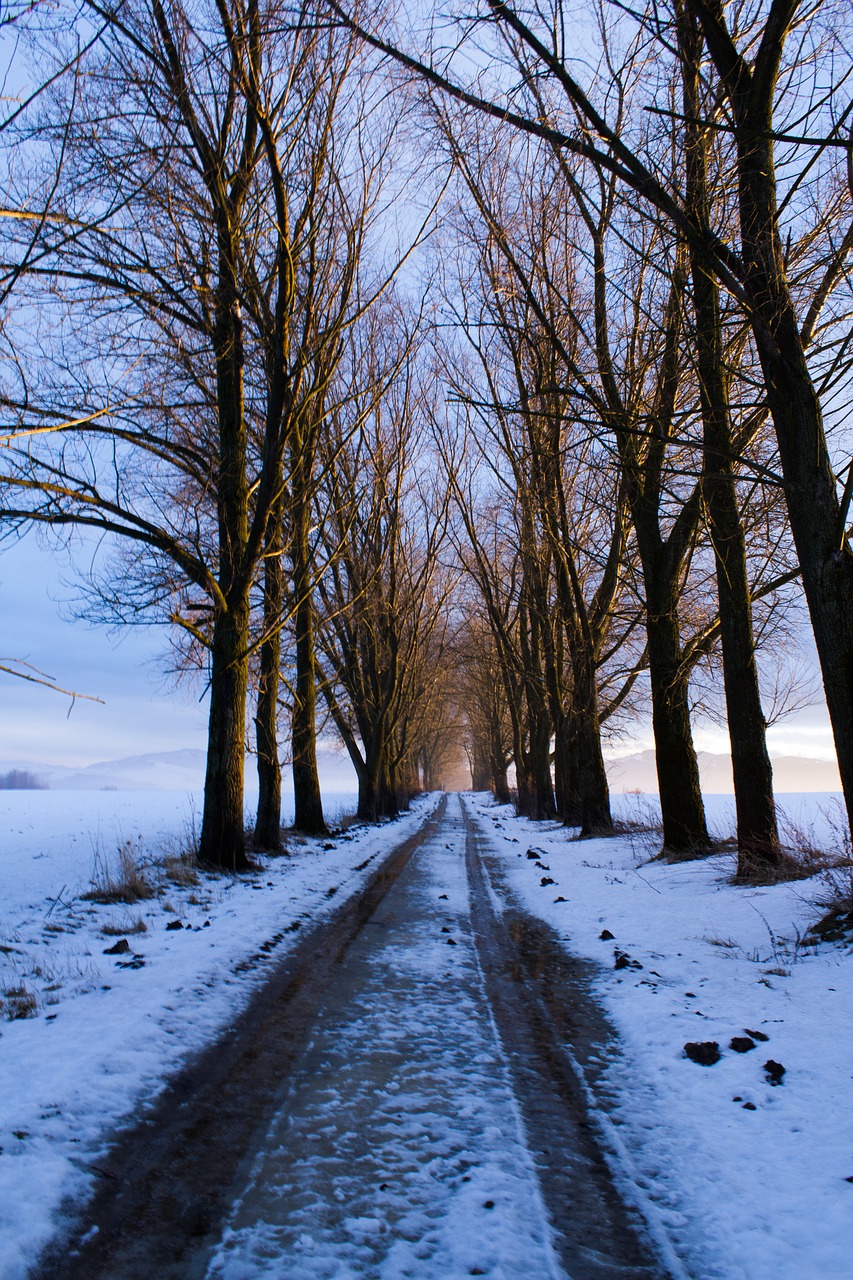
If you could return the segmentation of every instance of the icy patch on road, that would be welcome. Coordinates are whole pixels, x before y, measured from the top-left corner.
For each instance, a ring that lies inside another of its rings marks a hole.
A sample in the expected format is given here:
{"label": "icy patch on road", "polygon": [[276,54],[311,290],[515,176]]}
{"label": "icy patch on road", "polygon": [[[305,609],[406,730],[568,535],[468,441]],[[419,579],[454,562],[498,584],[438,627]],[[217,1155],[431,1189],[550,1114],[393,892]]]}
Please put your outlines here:
{"label": "icy patch on road", "polygon": [[207,1273],[223,1280],[287,1275],[288,1280],[348,1280],[349,1276],[385,1280],[455,1280],[479,1274],[497,1280],[561,1277],[503,1054],[493,1024],[468,923],[468,889],[464,863],[464,833],[456,798],[438,835],[423,845],[346,956],[340,978],[320,1017],[314,1041],[302,1059]]}

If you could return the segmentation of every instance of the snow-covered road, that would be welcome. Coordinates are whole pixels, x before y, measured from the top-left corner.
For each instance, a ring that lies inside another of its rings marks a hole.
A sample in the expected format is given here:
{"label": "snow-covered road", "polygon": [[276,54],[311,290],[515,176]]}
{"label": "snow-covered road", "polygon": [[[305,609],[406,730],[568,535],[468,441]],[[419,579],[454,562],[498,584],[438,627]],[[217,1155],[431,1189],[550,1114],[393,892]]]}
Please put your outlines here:
{"label": "snow-covered road", "polygon": [[526,1276],[562,1277],[505,1058],[488,1002],[470,925],[464,825],[458,797],[451,797],[443,824],[419,849],[351,948],[244,1185],[205,1273],[226,1280],[285,1275],[291,1280],[342,1280],[347,1276],[442,1280],[481,1275],[501,1280]]}

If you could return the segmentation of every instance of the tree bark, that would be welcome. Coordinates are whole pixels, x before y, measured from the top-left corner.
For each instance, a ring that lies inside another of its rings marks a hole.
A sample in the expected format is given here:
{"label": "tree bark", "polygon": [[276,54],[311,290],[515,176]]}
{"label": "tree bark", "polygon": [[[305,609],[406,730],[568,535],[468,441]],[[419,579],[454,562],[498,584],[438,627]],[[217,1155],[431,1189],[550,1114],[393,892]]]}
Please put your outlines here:
{"label": "tree bark", "polygon": [[663,852],[683,858],[702,856],[710,847],[699,775],[698,763],[692,736],[689,707],[689,674],[684,661],[680,640],[676,600],[651,571],[646,576],[648,653],[656,763],[663,828]]}
{"label": "tree bark", "polygon": [[248,647],[249,605],[246,599],[233,604],[215,620],[211,648],[210,703],[204,800],[199,855],[202,861],[233,870],[241,870],[249,866],[245,851],[244,810],[244,767],[246,700],[248,679]]}
{"label": "tree bark", "polygon": [[280,676],[281,650],[280,630],[283,606],[284,578],[282,560],[283,504],[280,498],[272,509],[265,542],[263,615],[264,638],[260,648],[260,668],[256,723],[256,740],[259,795],[255,832],[256,847],[276,851],[281,848],[281,769],[278,745],[278,695]]}
{"label": "tree bark", "polygon": [[592,654],[579,645],[572,653],[573,674],[574,724],[576,742],[575,785],[580,804],[581,837],[613,833],[613,824],[610,807],[609,789],[602,752],[595,665]]}
{"label": "tree bark", "polygon": [[309,489],[306,483],[304,455],[300,455],[294,468],[291,552],[294,592],[296,603],[294,620],[296,665],[292,719],[292,772],[294,788],[294,828],[307,834],[317,835],[326,833],[316,755],[316,672],[313,586],[309,539],[310,521]]}

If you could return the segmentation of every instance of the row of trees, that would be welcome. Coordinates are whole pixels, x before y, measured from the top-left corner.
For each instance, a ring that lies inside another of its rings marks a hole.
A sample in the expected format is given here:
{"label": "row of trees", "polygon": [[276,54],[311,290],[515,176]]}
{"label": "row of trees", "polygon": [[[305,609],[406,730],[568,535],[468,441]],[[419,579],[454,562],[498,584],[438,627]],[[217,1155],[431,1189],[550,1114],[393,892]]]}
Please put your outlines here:
{"label": "row of trees", "polygon": [[29,14],[35,56],[52,62],[57,74],[9,129],[25,165],[7,167],[6,280],[15,282],[5,317],[5,403],[14,420],[4,444],[3,515],[9,526],[106,533],[112,553],[88,575],[86,611],[100,621],[169,620],[181,667],[204,671],[211,697],[200,855],[221,866],[245,866],[243,774],[251,683],[260,792],[255,838],[265,848],[279,845],[281,819],[280,712],[288,706],[297,827],[315,833],[325,827],[315,757],[320,690],[359,770],[361,815],[390,813],[413,782],[419,693],[429,685],[422,655],[440,633],[442,590],[436,571],[442,521],[425,541],[413,535],[411,505],[432,500],[416,478],[416,323],[394,297],[394,276],[421,233],[417,226],[395,235],[389,210],[400,190],[400,111],[395,118],[378,81],[367,76],[361,44],[353,35],[312,21],[309,12],[276,3],[166,4],[153,0],[104,8],[96,0],[70,16],[46,10]]}
{"label": "row of trees", "polygon": [[[756,654],[756,634],[767,643],[783,620],[786,584],[801,580],[818,651],[848,808],[853,804],[853,565],[847,527],[853,482],[848,437],[836,431],[834,456],[826,429],[838,423],[849,373],[850,295],[847,265],[853,234],[845,13],[828,4],[756,3],[731,7],[687,0],[613,16],[605,7],[585,14],[583,59],[569,14],[560,3],[529,11],[494,2],[456,26],[452,57],[430,61],[362,28],[362,35],[433,86],[434,113],[463,189],[457,320],[473,353],[473,370],[451,382],[482,442],[473,480],[460,481],[458,454],[452,468],[466,527],[465,563],[490,643],[482,662],[502,675],[503,706],[481,704],[476,757],[492,760],[495,791],[503,790],[505,751],[493,749],[504,717],[522,809],[541,816],[555,811],[588,831],[612,826],[599,738],[601,725],[632,702],[640,670],[648,672],[666,850],[687,857],[710,847],[690,726],[690,675],[719,648],[736,792],[741,876],[772,874],[781,858]],[[487,57],[492,79],[468,86],[461,72]]]}
{"label": "row of trees", "polygon": [[[601,739],[651,703],[666,850],[691,857],[709,848],[690,713],[708,677],[720,672],[734,768],[741,875],[771,875],[781,860],[757,653],[781,646],[802,588],[812,622],[848,805],[853,802],[853,567],[847,529],[853,474],[841,422],[850,338],[847,264],[853,237],[844,17],[829,1],[757,0],[726,10],[711,0],[678,0],[632,12],[592,6],[573,26],[560,1],[528,13],[495,0],[455,21],[440,60],[421,40],[324,0],[300,7],[256,0],[140,0],[109,7],[87,0],[79,15],[28,13],[30,37],[56,74],[6,125],[28,163],[6,169],[4,402],[13,422],[5,440],[2,514],[12,528],[97,529],[120,553],[90,577],[89,612],[115,622],[156,615],[172,623],[181,667],[204,671],[212,694],[201,855],[226,866],[243,864],[243,760],[250,704],[261,791],[255,839],[271,848],[280,840],[280,713],[287,708],[298,827],[323,830],[315,742],[326,713],[358,772],[361,816],[380,817],[439,775],[464,727],[475,781],[506,799],[513,770],[519,808],[536,818],[557,815],[587,834],[613,829]],[[422,277],[413,288],[412,251],[421,244]]]}

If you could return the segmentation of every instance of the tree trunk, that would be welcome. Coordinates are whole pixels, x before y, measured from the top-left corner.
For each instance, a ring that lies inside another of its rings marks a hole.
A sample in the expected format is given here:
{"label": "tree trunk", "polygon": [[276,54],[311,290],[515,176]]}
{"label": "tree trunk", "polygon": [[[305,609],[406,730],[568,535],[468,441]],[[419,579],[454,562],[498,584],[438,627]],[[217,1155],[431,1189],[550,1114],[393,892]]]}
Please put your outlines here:
{"label": "tree trunk", "polygon": [[501,751],[500,755],[494,755],[491,762],[492,788],[496,801],[501,804],[507,804],[511,802],[511,794],[508,779],[508,772],[505,758]]}
{"label": "tree trunk", "polygon": [[310,510],[303,455],[294,469],[291,558],[296,605],[294,618],[296,664],[292,718],[292,772],[294,788],[294,828],[309,835],[321,835],[326,833],[316,755],[316,679],[313,588],[309,540]]}
{"label": "tree trunk", "polygon": [[553,818],[556,812],[550,763],[550,746],[551,728],[549,716],[543,712],[531,718],[529,762],[528,771],[531,783],[531,811],[528,815],[538,820]]}
{"label": "tree trunk", "polygon": [[766,724],[761,703],[754,640],[745,543],[733,473],[731,435],[722,377],[722,351],[706,351],[715,327],[719,338],[719,311],[701,303],[706,290],[717,292],[714,282],[700,268],[697,295],[697,325],[700,377],[703,389],[705,456],[704,486],[715,559],[728,728],[730,740],[737,819],[738,876],[745,879],[770,873],[782,863],[774,798],[772,766],[766,744]]}
{"label": "tree trunk", "polygon": [[248,600],[243,600],[219,615],[215,621],[211,647],[210,706],[204,800],[199,856],[202,861],[233,870],[242,870],[248,866],[245,850],[244,812],[244,770],[246,701],[248,677],[249,613]]}
{"label": "tree trunk", "polygon": [[358,818],[372,823],[383,819],[397,816],[399,810],[397,794],[391,775],[387,754],[383,743],[374,742],[366,749],[367,758],[365,776],[359,783]]}
{"label": "tree trunk", "polygon": [[220,600],[215,613],[211,649],[210,687],[211,691],[204,801],[199,853],[201,860],[236,871],[247,867],[243,803],[250,608],[246,556],[248,536],[248,490],[246,474],[247,443],[243,387],[244,365],[243,332],[231,229],[224,218],[218,234],[219,279],[217,284],[214,346],[216,365],[218,467],[217,502]]}
{"label": "tree trunk", "polygon": [[579,804],[574,783],[575,779],[574,763],[572,749],[572,721],[570,713],[563,712],[555,716],[553,765],[555,804],[558,818],[567,826],[579,826],[581,821]]}
{"label": "tree trunk", "polygon": [[555,798],[558,818],[567,826],[579,828],[582,824],[582,805],[577,783],[579,772],[578,745],[579,737],[573,712],[571,708],[562,717],[559,726],[555,731],[554,763]]}
{"label": "tree trunk", "polygon": [[[771,874],[782,862],[773,791],[772,768],[766,742],[766,728],[759,688],[744,534],[737,499],[718,281],[706,268],[695,245],[691,249],[697,357],[705,450],[703,485],[715,558],[726,704],[737,815],[738,877],[744,879]],[[679,26],[686,125],[687,205],[698,224],[710,228],[711,206],[707,169],[707,131],[701,126],[700,74],[703,40],[697,20],[684,13]]]}
{"label": "tree trunk", "polygon": [[763,303],[774,326],[761,324],[759,348],[781,459],[790,525],[797,552],[820,664],[849,821],[853,826],[853,554],[845,537],[844,522],[827,447],[819,402],[809,373],[792,308],[777,297]]}
{"label": "tree trunk", "polygon": [[710,477],[709,509],[716,561],[724,682],[736,804],[739,878],[752,878],[773,872],[782,862],[773,790],[773,774],[766,741],[766,724],[762,710],[755,653],[744,538],[737,505],[733,477],[719,473]]}
{"label": "tree trunk", "polygon": [[689,675],[683,662],[675,603],[670,600],[657,605],[653,593],[647,605],[647,633],[656,763],[663,828],[663,852],[686,859],[707,853],[710,845],[701,791],[698,763],[692,736],[689,707]]}
{"label": "tree trunk", "polygon": [[575,785],[580,804],[581,836],[585,837],[600,834],[610,834],[613,830],[608,784],[601,746],[601,737],[598,713],[595,668],[591,655],[577,650],[573,654],[573,693],[576,704],[575,721],[576,752]]}
{"label": "tree trunk", "polygon": [[786,485],[787,506],[819,658],[849,821],[853,824],[853,554],[844,536],[844,524],[825,439],[820,408],[805,362],[796,326],[790,317],[765,344],[762,358]]}
{"label": "tree trunk", "polygon": [[489,789],[491,779],[489,755],[486,743],[476,734],[471,741],[471,763],[472,789],[476,792],[481,792]]}
{"label": "tree trunk", "polygon": [[259,795],[255,834],[255,846],[276,852],[281,846],[281,769],[278,746],[278,698],[281,650],[280,628],[283,604],[282,527],[282,501],[278,500],[272,510],[265,543],[263,623],[265,637],[260,648],[260,669],[256,724],[257,767],[259,786]]}

